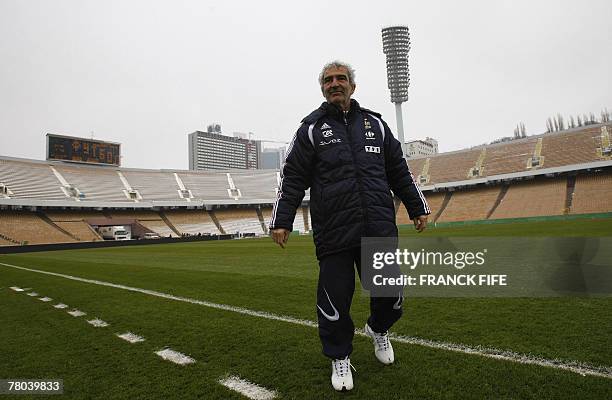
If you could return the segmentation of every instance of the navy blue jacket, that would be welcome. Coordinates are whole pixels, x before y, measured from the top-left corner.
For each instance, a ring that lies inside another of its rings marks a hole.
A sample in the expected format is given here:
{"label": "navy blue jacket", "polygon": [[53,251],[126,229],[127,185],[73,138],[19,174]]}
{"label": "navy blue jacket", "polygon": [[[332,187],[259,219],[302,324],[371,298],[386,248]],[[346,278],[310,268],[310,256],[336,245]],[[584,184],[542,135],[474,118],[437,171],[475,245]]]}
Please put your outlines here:
{"label": "navy blue jacket", "polygon": [[280,185],[270,224],[270,229],[281,228],[292,230],[295,214],[303,199],[306,189],[310,187],[310,208],[313,234],[318,258],[361,245],[361,237],[397,237],[394,203],[391,190],[400,198],[407,209],[411,219],[431,212],[422,193],[414,182],[398,140],[394,138],[389,128],[378,113],[360,107],[356,100],[351,100],[350,112],[345,113],[338,106],[325,102],[303,120],[288,148]]}

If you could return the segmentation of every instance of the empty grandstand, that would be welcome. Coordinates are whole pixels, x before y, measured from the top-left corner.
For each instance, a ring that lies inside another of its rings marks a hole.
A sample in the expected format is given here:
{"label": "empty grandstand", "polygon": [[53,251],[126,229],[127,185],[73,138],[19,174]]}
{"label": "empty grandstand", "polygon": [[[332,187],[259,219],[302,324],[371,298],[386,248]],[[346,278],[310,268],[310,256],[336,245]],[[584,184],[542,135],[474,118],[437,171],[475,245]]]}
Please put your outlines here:
{"label": "empty grandstand", "polygon": [[[179,170],[152,170],[56,161],[41,161],[0,156],[0,246],[45,243],[71,243],[103,240],[94,227],[114,225],[129,225],[134,235],[156,234],[162,237],[192,235],[266,235],[280,177],[278,170],[231,170],[202,172]],[[432,212],[429,220],[438,223],[452,223],[464,221],[607,213],[612,213],[612,159],[609,134],[612,124],[600,124],[457,151],[407,160],[412,173],[426,195]],[[296,212],[294,231],[310,232],[309,196],[307,192],[302,205]],[[396,200],[398,225],[411,223],[403,206]]]}

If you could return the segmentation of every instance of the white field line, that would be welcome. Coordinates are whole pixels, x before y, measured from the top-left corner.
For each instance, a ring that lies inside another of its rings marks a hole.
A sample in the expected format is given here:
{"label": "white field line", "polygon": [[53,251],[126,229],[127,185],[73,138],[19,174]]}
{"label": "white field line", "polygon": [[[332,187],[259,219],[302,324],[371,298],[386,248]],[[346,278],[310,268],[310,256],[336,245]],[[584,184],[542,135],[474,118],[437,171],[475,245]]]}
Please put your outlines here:
{"label": "white field line", "polygon": [[196,362],[196,360],[186,355],[168,348],[169,349],[164,349],[156,352],[156,354],[162,358],[162,359],[170,361],[176,364],[183,365],[191,364]]}
{"label": "white field line", "polygon": [[258,385],[252,383],[237,376],[231,376],[219,380],[219,383],[226,387],[239,393],[251,399],[256,400],[271,400],[277,397],[277,393],[276,392],[262,387]]}
{"label": "white field line", "polygon": [[76,309],[72,311],[71,311],[66,312],[74,317],[80,317],[86,315],[86,313]]}
{"label": "white field line", "polygon": [[34,292],[30,292],[25,294],[31,297],[35,297],[39,295],[38,293]]}
{"label": "white field line", "polygon": [[63,309],[68,308],[68,305],[67,305],[63,303],[58,303],[57,305],[53,306],[54,308],[59,309]]}
{"label": "white field line", "polygon": [[86,321],[89,323],[89,324],[95,327],[106,327],[110,325],[106,322],[97,318],[95,319]]}
{"label": "white field line", "polygon": [[116,336],[133,344],[134,343],[145,341],[145,339],[144,338],[140,336],[130,332],[125,332],[127,333],[120,334],[116,334]]}
{"label": "white field line", "polygon": [[52,298],[47,297],[46,297],[39,298],[40,301],[45,302],[49,302],[53,300]]}
{"label": "white field line", "polygon": [[[549,359],[488,347],[466,345],[391,334],[390,338],[396,342],[415,345],[467,354],[476,355],[488,358],[557,369],[575,373],[584,376],[594,376],[612,379],[612,366],[595,366],[590,364],[572,360]],[[280,315],[233,306],[177,296],[151,290],[133,287],[102,281],[89,279],[63,274],[17,266],[0,262],[0,265],[12,268],[59,277],[71,280],[121,289],[167,299],[205,306],[211,308],[272,320],[285,322],[302,326],[317,327],[317,323],[313,321],[295,318],[290,316]],[[362,329],[356,329],[355,334],[368,337]]]}
{"label": "white field line", "polygon": [[24,289],[17,287],[13,286],[9,288],[12,290],[18,292],[23,292],[24,290]]}

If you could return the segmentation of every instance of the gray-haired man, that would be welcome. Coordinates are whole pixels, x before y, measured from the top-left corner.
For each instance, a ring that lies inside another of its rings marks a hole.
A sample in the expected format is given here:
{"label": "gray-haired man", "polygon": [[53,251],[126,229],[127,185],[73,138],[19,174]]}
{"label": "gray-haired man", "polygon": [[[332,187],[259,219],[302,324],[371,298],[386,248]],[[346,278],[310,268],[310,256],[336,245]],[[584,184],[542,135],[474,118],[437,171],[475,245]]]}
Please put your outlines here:
{"label": "gray-haired man", "polygon": [[[324,354],[332,359],[332,385],[337,390],[350,390],[353,386],[350,359],[354,329],[354,325],[349,313],[354,291],[354,270],[361,276],[360,246],[362,237],[397,237],[394,202],[391,191],[401,199],[419,232],[425,229],[430,209],[422,193],[414,182],[402,153],[402,148],[378,113],[361,107],[352,97],[356,87],[353,70],[348,64],[336,61],[325,65],[319,77],[320,86],[326,101],[303,120],[288,149],[280,186],[270,225],[272,239],[283,248],[287,242],[297,208],[302,202],[306,189],[310,187],[310,206],[314,240],[320,267],[317,296],[317,310],[320,336]],[[393,349],[387,335],[388,330],[402,315],[401,303],[403,298],[401,292],[398,298],[382,297],[371,297],[369,318],[364,331],[374,340],[376,358],[385,365],[394,362]]]}

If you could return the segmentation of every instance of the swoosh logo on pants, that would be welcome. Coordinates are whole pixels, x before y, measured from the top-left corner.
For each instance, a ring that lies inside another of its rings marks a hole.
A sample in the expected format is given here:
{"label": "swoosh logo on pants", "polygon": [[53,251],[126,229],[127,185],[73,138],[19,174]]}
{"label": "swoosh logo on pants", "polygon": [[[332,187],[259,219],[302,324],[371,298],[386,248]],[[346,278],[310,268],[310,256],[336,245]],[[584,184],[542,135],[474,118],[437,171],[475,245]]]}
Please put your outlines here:
{"label": "swoosh logo on pants", "polygon": [[401,309],[403,301],[403,297],[400,292],[398,299],[393,306],[393,309],[397,310]]}
{"label": "swoosh logo on pants", "polygon": [[325,288],[324,289],[325,293],[332,308],[335,314],[331,315],[327,314],[317,303],[317,306],[322,315],[328,320],[332,322],[337,321],[339,318],[339,313],[331,301],[330,297]]}

